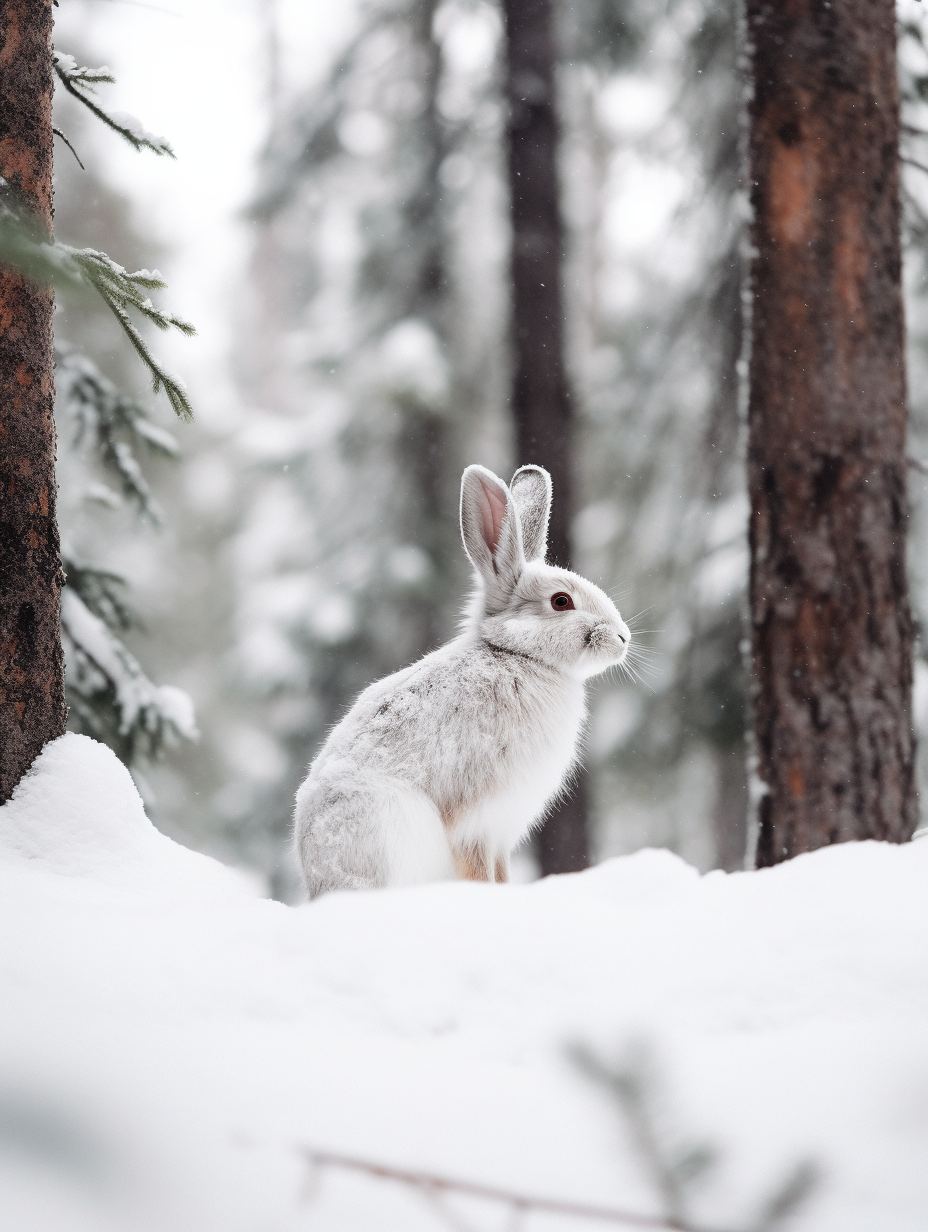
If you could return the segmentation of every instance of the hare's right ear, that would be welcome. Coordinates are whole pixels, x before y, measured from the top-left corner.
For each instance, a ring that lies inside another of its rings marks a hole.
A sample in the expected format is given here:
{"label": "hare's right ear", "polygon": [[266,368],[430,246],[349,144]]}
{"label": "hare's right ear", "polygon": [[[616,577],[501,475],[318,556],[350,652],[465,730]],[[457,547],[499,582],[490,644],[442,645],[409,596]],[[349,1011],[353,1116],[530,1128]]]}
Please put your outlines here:
{"label": "hare's right ear", "polygon": [[543,467],[535,465],[525,465],[516,471],[510,483],[510,492],[519,512],[524,554],[527,561],[539,560],[544,561],[547,551],[547,537],[552,499],[552,484],[550,475]]}
{"label": "hare's right ear", "polygon": [[480,465],[471,465],[463,473],[461,491],[460,520],[462,537],[467,554],[484,584],[488,611],[498,610],[506,604],[520,576],[524,562],[518,511],[505,484],[492,472]]}

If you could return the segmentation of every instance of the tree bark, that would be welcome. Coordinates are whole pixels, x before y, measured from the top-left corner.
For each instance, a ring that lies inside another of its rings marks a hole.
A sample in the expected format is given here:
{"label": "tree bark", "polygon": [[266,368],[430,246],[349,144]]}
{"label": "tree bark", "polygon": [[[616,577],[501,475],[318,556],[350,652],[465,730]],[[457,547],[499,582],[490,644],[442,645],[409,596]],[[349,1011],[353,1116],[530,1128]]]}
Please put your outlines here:
{"label": "tree bark", "polygon": [[850,0],[827,6],[815,0],[745,0],[752,92],[749,104],[749,179],[752,204],[750,282],[752,312],[748,384],[753,738],[760,785],[756,859],[763,866],[835,841],[873,838],[904,842],[914,831],[916,812],[911,698],[913,630],[907,586],[905,460],[906,414],[898,191],[899,114],[894,0]]}
{"label": "tree bark", "polygon": [[[6,800],[45,743],[63,732],[66,719],[60,627],[61,570],[56,519],[55,438],[53,415],[52,292],[0,269],[0,804]],[[52,235],[52,0],[0,0],[0,174],[5,182],[3,204],[32,219],[40,235]]]}
{"label": "tree bark", "polygon": [[[511,226],[511,327],[513,358],[511,400],[518,464],[541,463],[552,474],[554,498],[549,536],[549,558],[565,566],[571,562],[570,521],[573,509],[572,460],[572,403],[564,352],[562,270],[564,255],[564,230],[559,202],[557,161],[558,127],[555,76],[556,53],[551,0],[504,0],[506,39],[505,74]],[[583,869],[589,862],[586,793],[583,778],[547,820],[536,845],[543,874]]]}

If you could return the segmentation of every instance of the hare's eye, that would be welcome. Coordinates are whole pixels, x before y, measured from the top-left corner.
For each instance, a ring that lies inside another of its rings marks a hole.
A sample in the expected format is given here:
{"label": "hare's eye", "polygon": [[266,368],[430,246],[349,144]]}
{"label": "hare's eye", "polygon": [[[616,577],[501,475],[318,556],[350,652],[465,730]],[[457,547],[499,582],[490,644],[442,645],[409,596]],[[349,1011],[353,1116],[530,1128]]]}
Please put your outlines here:
{"label": "hare's eye", "polygon": [[556,611],[564,611],[574,609],[574,604],[570,595],[565,592],[558,592],[551,597],[551,606]]}

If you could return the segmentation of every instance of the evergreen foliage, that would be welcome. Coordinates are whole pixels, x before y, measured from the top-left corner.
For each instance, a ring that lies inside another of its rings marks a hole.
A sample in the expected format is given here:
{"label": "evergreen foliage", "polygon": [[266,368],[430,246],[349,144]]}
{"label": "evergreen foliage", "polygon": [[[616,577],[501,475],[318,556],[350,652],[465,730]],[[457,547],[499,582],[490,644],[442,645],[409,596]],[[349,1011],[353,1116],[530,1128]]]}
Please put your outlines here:
{"label": "evergreen foliage", "polygon": [[[154,684],[126,643],[127,636],[140,627],[128,600],[126,581],[119,573],[83,559],[72,545],[65,525],[62,549],[66,580],[62,598],[62,631],[66,662],[66,684],[73,725],[108,744],[128,766],[159,757],[172,742],[197,736],[190,702],[176,689]],[[61,435],[72,444],[82,506],[124,507],[142,522],[160,526],[161,514],[144,469],[147,457],[174,458],[175,439],[153,421],[145,404],[121,391],[92,360],[62,343],[57,352],[56,411]],[[176,416],[189,421],[193,412],[185,388],[154,356],[143,327],[194,334],[189,322],[154,305],[151,295],[166,286],[157,270],[128,271],[104,252],[35,238],[11,208],[0,216],[0,258],[32,277],[100,296],[150,375],[153,394],[163,390]],[[168,142],[147,132],[133,119],[106,108],[97,97],[97,87],[115,81],[109,68],[83,68],[71,55],[54,52],[54,69],[63,88],[135,149],[174,157]]]}
{"label": "evergreen foliage", "polygon": [[[128,601],[126,580],[118,573],[83,560],[70,543],[66,526],[62,552],[66,583],[62,600],[62,629],[66,662],[66,684],[73,723],[81,730],[108,744],[127,765],[160,756],[171,743],[197,735],[190,706],[176,689],[154,684],[125,642],[126,634],[141,627]],[[61,436],[71,445],[70,484],[81,483],[80,499],[85,506],[101,506],[108,511],[125,507],[144,523],[160,526],[162,515],[144,471],[146,457],[175,458],[177,449],[173,436],[152,421],[144,404],[122,393],[85,355],[59,346],[56,367],[56,412]]]}
{"label": "evergreen foliage", "polygon": [[124,502],[144,521],[156,526],[161,524],[161,512],[145,476],[139,451],[173,459],[177,454],[176,441],[169,433],[153,422],[142,402],[124,394],[84,355],[59,346],[56,367],[56,387],[59,417],[66,430],[70,429],[75,447],[89,446],[101,464],[105,476],[115,484],[117,491],[101,502],[109,504]]}
{"label": "evergreen foliage", "polygon": [[74,57],[68,54],[55,51],[53,58],[54,69],[59,80],[66,91],[81,102],[91,113],[119,135],[137,150],[147,149],[158,155],[174,156],[173,150],[165,139],[145,131],[134,117],[107,109],[97,98],[97,86],[104,84],[115,84],[115,78],[107,66],[92,68],[79,65]]}
{"label": "evergreen foliage", "polygon": [[186,321],[155,306],[147,292],[164,288],[166,284],[157,271],[141,270],[129,273],[104,253],[89,249],[71,249],[65,250],[87,283],[97,291],[124,331],[130,343],[151,375],[153,393],[157,394],[163,388],[173,410],[181,419],[188,420],[192,417],[192,410],[187,393],[180,381],[166,372],[154,357],[145,338],[132,319],[129,309],[134,309],[146,320],[161,330],[176,329],[189,336],[195,334],[195,328]]}
{"label": "evergreen foliage", "polygon": [[174,411],[181,419],[189,421],[193,414],[184,385],[166,370],[154,356],[146,339],[132,317],[130,309],[163,332],[173,328],[188,336],[195,335],[195,329],[189,322],[156,306],[148,293],[166,288],[166,284],[158,271],[142,270],[129,272],[103,252],[36,237],[28,219],[24,219],[4,198],[0,187],[0,261],[30,278],[57,286],[96,291],[115,318],[150,375],[155,395],[163,389]]}
{"label": "evergreen foliage", "polygon": [[187,695],[169,686],[156,686],[120,637],[137,624],[125,598],[126,582],[119,574],[89,565],[69,556],[66,549],[62,555],[68,581],[62,596],[62,633],[65,651],[68,700],[80,730],[109,745],[126,764],[133,767],[140,758],[155,759],[176,739],[193,740],[198,733]]}

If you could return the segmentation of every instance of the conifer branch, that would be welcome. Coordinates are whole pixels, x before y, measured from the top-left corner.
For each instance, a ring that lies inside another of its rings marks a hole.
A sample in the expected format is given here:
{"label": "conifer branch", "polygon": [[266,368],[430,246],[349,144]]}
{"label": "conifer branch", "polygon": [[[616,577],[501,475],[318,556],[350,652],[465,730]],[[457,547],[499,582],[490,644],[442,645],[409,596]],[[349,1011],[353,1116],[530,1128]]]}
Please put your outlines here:
{"label": "conifer branch", "polygon": [[197,738],[196,727],[188,701],[172,688],[154,684],[117,634],[136,624],[123,596],[124,580],[111,572],[77,562],[65,552],[63,558],[68,583],[62,593],[61,619],[70,703],[87,733],[109,744],[129,766],[141,755],[156,759],[168,744]]}
{"label": "conifer branch", "polygon": [[[57,412],[71,421],[76,446],[89,441],[93,446],[106,473],[118,483],[122,498],[133,508],[142,520],[156,526],[161,524],[161,512],[144,475],[137,453],[139,447],[163,457],[175,458],[177,449],[173,436],[149,420],[147,409],[139,401],[123,393],[86,357],[68,348],[59,348],[56,357]],[[120,503],[119,495],[98,488],[87,496],[111,505]]]}
{"label": "conifer branch", "polygon": [[928,165],[921,161],[911,157],[901,155],[899,160],[903,165],[908,166],[925,173],[928,173]]}
{"label": "conifer branch", "polygon": [[192,407],[185,387],[158,362],[128,311],[132,308],[162,331],[175,329],[188,336],[196,335],[195,327],[184,319],[157,308],[145,292],[165,288],[166,284],[157,272],[142,270],[129,273],[105,254],[91,249],[80,249],[52,240],[37,239],[29,225],[0,203],[0,265],[14,269],[24,277],[56,287],[90,286],[98,293],[123,330],[132,346],[150,372],[153,390],[156,394],[163,388],[174,411],[182,420],[189,421],[192,417]]}
{"label": "conifer branch", "polygon": [[56,126],[53,126],[53,133],[60,138],[70,151],[83,172],[86,168],[79,156],[73,144],[63,130]]}
{"label": "conifer branch", "polygon": [[102,252],[90,249],[69,249],[70,256],[85,279],[99,294],[120,325],[138,355],[150,372],[153,392],[157,393],[163,388],[176,414],[185,421],[192,419],[192,408],[186,390],[180,381],[170,375],[155,358],[146,341],[129,314],[129,308],[134,309],[161,330],[176,329],[190,337],[197,332],[189,322],[157,308],[144,292],[164,288],[166,284],[157,271],[142,270],[130,273]]}
{"label": "conifer branch", "polygon": [[53,55],[54,69],[65,90],[78,100],[100,120],[119,135],[137,150],[148,149],[160,156],[175,157],[173,149],[165,139],[146,131],[132,116],[106,110],[96,98],[96,86],[103,84],[115,84],[115,78],[107,66],[92,68],[79,65],[73,56],[55,51]]}

